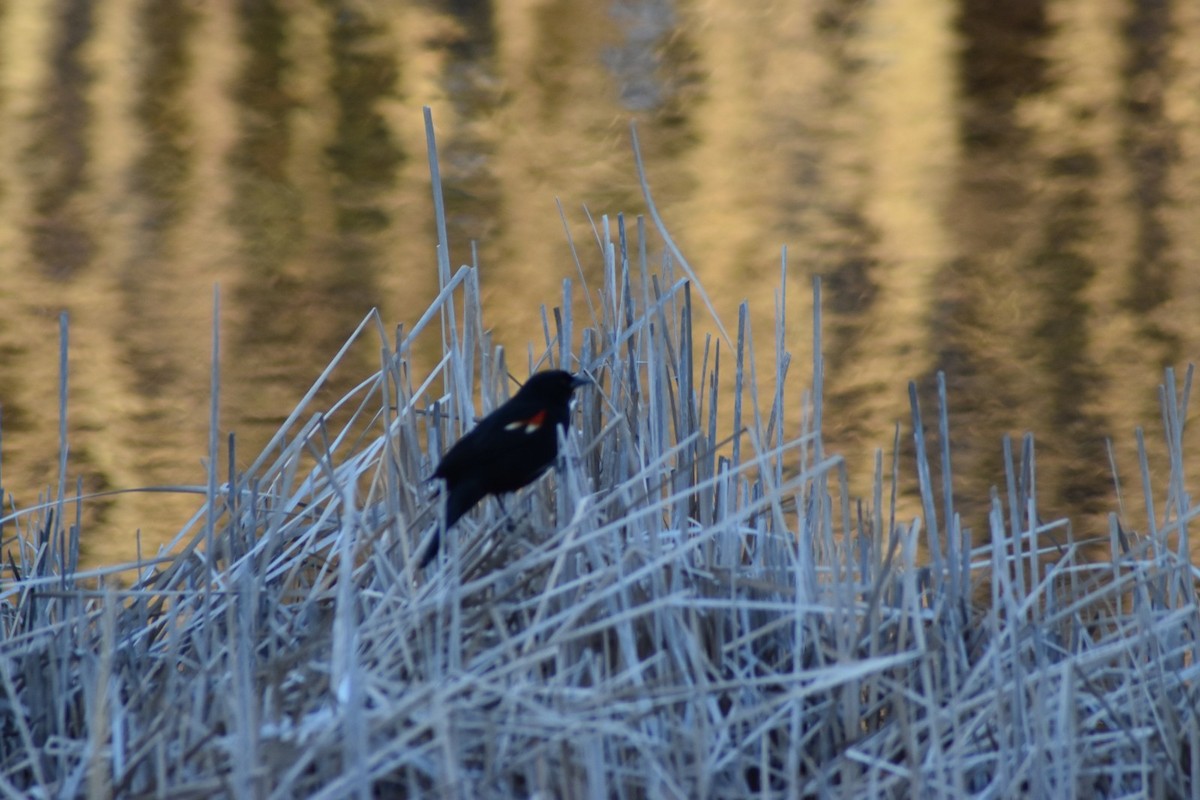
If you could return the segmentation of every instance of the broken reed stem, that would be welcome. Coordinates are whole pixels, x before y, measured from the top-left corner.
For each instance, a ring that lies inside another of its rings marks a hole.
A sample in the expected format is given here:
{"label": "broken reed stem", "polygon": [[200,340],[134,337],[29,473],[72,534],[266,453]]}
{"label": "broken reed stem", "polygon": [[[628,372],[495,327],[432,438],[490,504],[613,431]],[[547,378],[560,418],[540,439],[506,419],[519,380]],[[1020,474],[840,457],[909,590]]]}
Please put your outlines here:
{"label": "broken reed stem", "polygon": [[[537,790],[567,797],[601,785],[634,794],[876,794],[988,792],[1046,796],[1100,785],[1112,796],[1156,785],[1170,794],[1190,788],[1197,727],[1189,687],[1197,675],[1195,581],[1181,546],[1193,515],[1181,476],[1171,473],[1167,517],[1143,540],[1115,536],[1107,561],[1084,557],[1065,520],[1038,521],[1031,441],[1016,462],[1006,443],[1006,492],[996,497],[986,544],[970,547],[954,511],[948,406],[940,380],[936,425],[926,425],[913,394],[917,463],[928,519],[892,523],[900,460],[886,479],[877,454],[875,487],[862,512],[847,492],[843,459],[820,448],[821,394],[799,431],[777,438],[779,387],[765,431],[754,391],[738,459],[724,459],[738,432],[721,427],[728,400],[715,366],[694,377],[688,342],[695,341],[685,283],[656,293],[621,293],[631,308],[582,333],[601,353],[584,367],[601,385],[581,400],[558,473],[509,501],[509,516],[490,502],[456,529],[458,555],[447,571],[415,575],[409,556],[436,523],[438,497],[423,483],[447,438],[426,409],[446,406],[432,391],[445,369],[495,392],[498,353],[478,339],[473,360],[453,351],[415,388],[408,383],[411,337],[394,349],[368,319],[355,336],[380,335],[381,369],[328,410],[313,407],[314,387],[252,471],[218,485],[177,556],[164,556],[127,589],[90,589],[119,568],[50,578],[45,566],[59,535],[54,507],[6,522],[35,536],[18,544],[5,582],[0,667],[11,720],[0,732],[0,777],[10,792],[205,791],[334,797],[388,790],[433,795],[455,786],[470,794]],[[1168,382],[1162,396],[1173,469],[1182,468],[1183,391]],[[749,330],[739,326],[743,382],[754,378]],[[337,372],[348,345],[321,378]],[[452,324],[482,331],[469,316]]]}
{"label": "broken reed stem", "polygon": [[[673,244],[656,269],[649,263],[644,220],[632,248],[624,221],[595,225],[604,279],[595,299],[586,283],[565,283],[562,308],[543,311],[543,342],[528,353],[528,363],[581,369],[598,383],[581,393],[556,471],[500,506],[489,500],[455,526],[445,567],[417,574],[412,556],[438,523],[439,498],[427,479],[447,444],[506,396],[507,363],[487,337],[475,268],[451,272],[441,234],[439,296],[416,324],[392,338],[370,313],[248,470],[218,483],[212,457],[207,501],[166,552],[137,566],[132,586],[113,588],[130,565],[75,572],[78,529],[64,539],[60,494],[0,519],[8,550],[0,592],[0,792],[7,796],[389,796],[883,797],[1196,795],[1200,765],[1196,575],[1191,568],[1183,435],[1193,370],[1178,387],[1170,370],[1161,394],[1170,473],[1158,504],[1145,451],[1139,466],[1149,517],[1133,533],[1113,514],[1108,553],[1075,540],[1071,524],[1039,513],[1033,439],[1015,452],[1007,439],[986,530],[967,532],[955,507],[949,401],[941,375],[932,425],[911,393],[915,458],[902,457],[898,427],[888,470],[876,452],[869,497],[850,496],[845,458],[825,447],[820,283],[815,281],[810,386],[787,379],[785,267],[780,272],[773,360],[757,359],[744,308],[735,342],[696,323],[692,292],[711,304]],[[349,369],[345,355],[364,339],[379,353],[380,365],[329,408],[315,404],[320,389]],[[897,486],[915,470],[924,512],[911,520],[897,516]],[[412,378],[422,336],[441,342],[440,362]],[[784,397],[804,398],[798,427],[784,414]],[[570,311],[578,291],[588,299],[587,321]]]}

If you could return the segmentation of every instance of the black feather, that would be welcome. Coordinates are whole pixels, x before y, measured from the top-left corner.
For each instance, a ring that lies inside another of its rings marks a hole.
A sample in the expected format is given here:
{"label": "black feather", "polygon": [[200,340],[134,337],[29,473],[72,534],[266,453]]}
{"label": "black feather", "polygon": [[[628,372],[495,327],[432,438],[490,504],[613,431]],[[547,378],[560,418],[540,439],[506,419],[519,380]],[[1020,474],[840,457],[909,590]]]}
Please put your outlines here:
{"label": "black feather", "polygon": [[[486,496],[513,492],[533,482],[553,464],[557,454],[558,428],[565,428],[569,421],[569,405],[574,389],[591,382],[560,369],[533,374],[513,397],[496,409],[451,447],[438,464],[432,477],[444,480],[446,485],[445,530],[449,528]],[[422,568],[436,558],[440,545],[440,531],[435,534],[419,563]]]}

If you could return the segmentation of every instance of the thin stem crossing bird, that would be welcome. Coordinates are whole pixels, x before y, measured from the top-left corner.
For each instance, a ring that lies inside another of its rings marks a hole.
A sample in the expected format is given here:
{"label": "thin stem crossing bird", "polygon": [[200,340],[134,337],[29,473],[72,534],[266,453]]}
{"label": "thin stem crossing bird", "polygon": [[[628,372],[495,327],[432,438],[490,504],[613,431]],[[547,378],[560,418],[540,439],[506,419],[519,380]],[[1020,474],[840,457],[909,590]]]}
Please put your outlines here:
{"label": "thin stem crossing bird", "polygon": [[[468,511],[486,496],[513,492],[533,482],[553,464],[558,451],[558,428],[565,429],[569,421],[569,406],[574,389],[592,382],[562,370],[550,370],[533,374],[514,396],[487,416],[450,448],[436,467],[432,477],[444,480],[446,485],[445,530],[449,529]],[[441,529],[435,533],[419,565],[422,569],[435,558],[439,550]]]}

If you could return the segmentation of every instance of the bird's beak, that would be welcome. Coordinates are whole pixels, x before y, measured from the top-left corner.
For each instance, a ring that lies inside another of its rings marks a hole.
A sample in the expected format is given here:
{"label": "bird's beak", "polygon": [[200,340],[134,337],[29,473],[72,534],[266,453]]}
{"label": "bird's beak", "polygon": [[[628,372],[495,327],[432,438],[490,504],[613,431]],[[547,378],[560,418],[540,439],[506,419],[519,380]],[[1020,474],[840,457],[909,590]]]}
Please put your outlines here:
{"label": "bird's beak", "polygon": [[577,375],[572,377],[571,388],[572,390],[583,386],[592,384],[594,382],[589,378]]}

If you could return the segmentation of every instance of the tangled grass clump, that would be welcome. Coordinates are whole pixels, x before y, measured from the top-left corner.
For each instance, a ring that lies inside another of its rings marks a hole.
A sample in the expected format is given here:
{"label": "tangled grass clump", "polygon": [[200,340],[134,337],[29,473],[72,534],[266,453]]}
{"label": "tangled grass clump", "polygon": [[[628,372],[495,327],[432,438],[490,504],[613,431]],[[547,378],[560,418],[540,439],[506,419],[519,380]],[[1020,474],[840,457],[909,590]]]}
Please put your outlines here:
{"label": "tangled grass clump", "polygon": [[[508,365],[484,332],[476,270],[443,271],[442,291],[422,320],[391,342],[376,314],[369,315],[351,341],[377,336],[380,368],[328,409],[313,400],[341,361],[338,356],[249,469],[221,480],[211,463],[208,500],[165,555],[141,565],[125,589],[104,580],[130,564],[83,573],[74,568],[79,532],[49,511],[22,517],[0,590],[0,793],[9,797],[942,797],[1194,795],[1200,752],[1196,697],[1198,613],[1187,529],[1194,514],[1176,456],[1160,513],[1135,541],[1115,521],[1108,554],[1084,553],[1067,520],[1041,521],[1030,439],[1006,460],[984,535],[964,530],[955,511],[944,385],[936,417],[941,436],[928,442],[914,394],[917,473],[924,514],[898,520],[893,490],[903,465],[877,457],[874,495],[859,503],[848,491],[844,460],[824,445],[819,323],[808,392],[800,392],[783,347],[776,347],[772,396],[761,396],[748,327],[726,346],[720,337],[694,342],[692,291],[685,264],[668,256],[657,273],[627,245],[623,225],[616,241],[603,240],[607,271],[589,325],[577,334],[569,305],[553,310],[537,363],[585,371],[598,385],[581,394],[557,470],[501,509],[490,500],[455,527],[444,566],[419,573],[413,558],[437,524],[437,496],[426,480],[441,451],[473,424],[477,385],[484,414],[504,398]],[[1181,455],[1190,370],[1181,392],[1167,372],[1164,417],[1172,453]],[[414,378],[411,355],[421,337],[440,336],[443,358],[431,373]],[[801,429],[786,431],[787,402],[803,402]],[[786,300],[782,284],[775,342],[785,342]]]}

